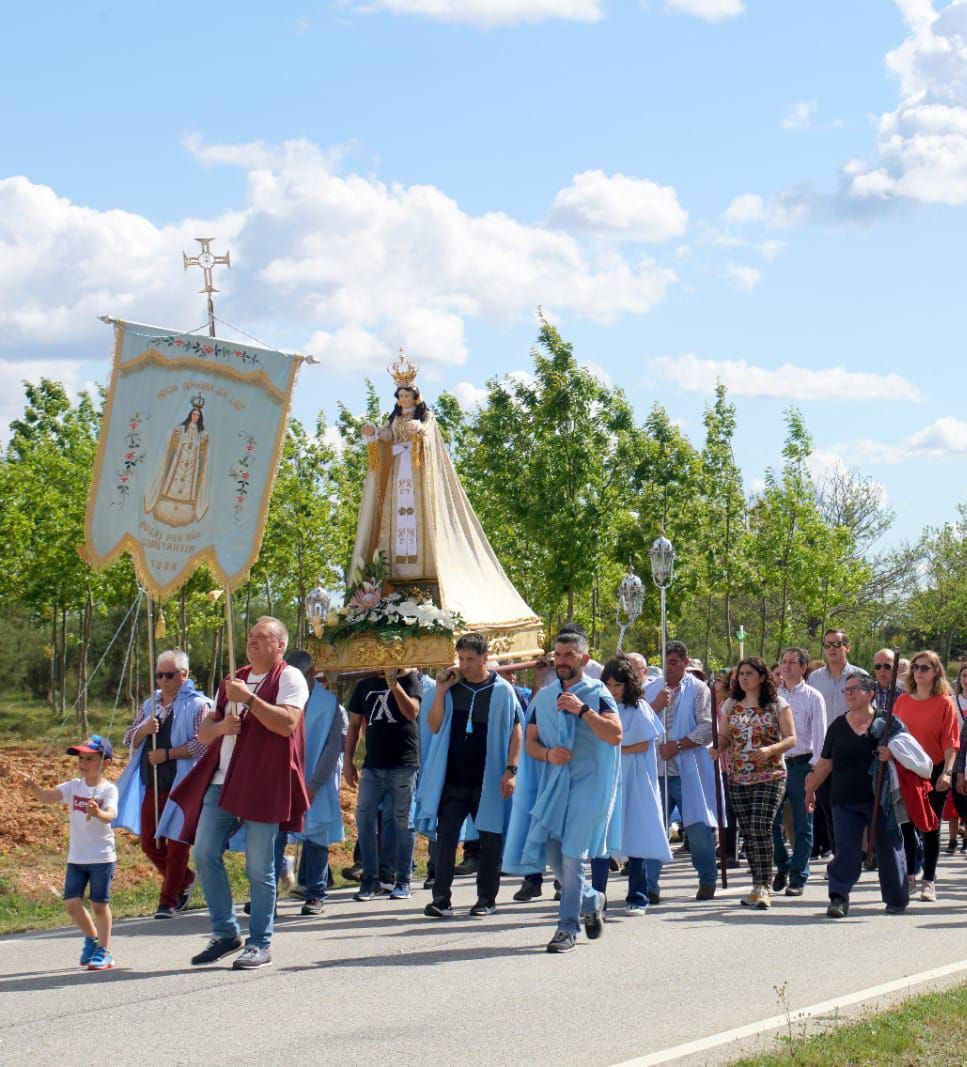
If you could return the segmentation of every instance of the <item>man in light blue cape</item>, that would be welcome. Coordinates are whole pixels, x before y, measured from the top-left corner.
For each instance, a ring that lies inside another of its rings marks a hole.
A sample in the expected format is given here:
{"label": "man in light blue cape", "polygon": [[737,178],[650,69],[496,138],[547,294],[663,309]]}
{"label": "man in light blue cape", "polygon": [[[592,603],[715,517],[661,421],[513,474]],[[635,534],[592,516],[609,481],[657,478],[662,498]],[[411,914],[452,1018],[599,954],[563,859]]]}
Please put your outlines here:
{"label": "man in light blue cape", "polygon": [[[686,644],[678,640],[667,642],[664,679],[656,679],[645,691],[645,699],[662,720],[667,740],[658,746],[660,784],[664,800],[664,776],[666,764],[668,773],[668,806],[677,806],[681,813],[692,863],[699,877],[699,888],[695,899],[704,900],[714,897],[716,885],[715,832],[717,825],[714,769],[709,750],[712,738],[711,693],[705,684],[686,671],[689,661]],[[646,868],[652,902],[657,904],[652,886],[657,886],[661,865],[656,861],[649,861]]]}
{"label": "man in light blue cape", "polygon": [[449,667],[439,674],[427,722],[432,737],[424,757],[416,799],[415,826],[420,832],[437,839],[433,900],[424,908],[428,918],[452,918],[451,892],[457,846],[466,818],[472,817],[480,840],[477,886],[478,898],[470,913],[473,917],[494,914],[499,889],[504,832],[515,787],[522,741],[521,713],[513,686],[487,667],[488,641],[482,633],[466,633],[456,643],[460,671]]}
{"label": "man in light blue cape", "polygon": [[[287,655],[287,662],[303,672],[309,688],[309,697],[304,710],[305,749],[304,760],[306,789],[310,803],[302,831],[289,835],[292,839],[303,842],[302,854],[304,866],[305,901],[301,910],[301,915],[314,916],[324,912],[323,902],[327,894],[329,867],[329,847],[344,840],[344,829],[340,798],[340,786],[345,738],[348,731],[348,714],[325,684],[316,679],[311,655],[303,650],[297,650]],[[278,877],[280,871],[278,861],[275,869]]]}
{"label": "man in light blue cape", "polygon": [[118,783],[118,813],[112,824],[139,836],[142,850],[163,878],[155,919],[168,919],[187,907],[196,875],[189,869],[189,845],[159,834],[155,821],[156,810],[163,825],[169,794],[182,780],[207,749],[197,738],[199,724],[212,711],[212,702],[194,684],[189,675],[189,658],[183,650],[175,649],[161,653],[157,659],[156,680],[159,688],[144,703],[124,736],[124,743],[130,749],[130,760]]}
{"label": "man in light blue cape", "polygon": [[621,722],[613,699],[602,682],[584,677],[583,669],[589,660],[587,639],[580,634],[566,633],[555,639],[554,659],[558,683],[538,690],[530,706],[522,765],[505,846],[503,870],[524,875],[550,864],[562,886],[557,930],[546,949],[554,954],[574,949],[582,917],[589,940],[599,938],[603,930],[604,895],[594,890],[584,877],[584,859],[607,855],[609,826],[615,814],[620,778]]}

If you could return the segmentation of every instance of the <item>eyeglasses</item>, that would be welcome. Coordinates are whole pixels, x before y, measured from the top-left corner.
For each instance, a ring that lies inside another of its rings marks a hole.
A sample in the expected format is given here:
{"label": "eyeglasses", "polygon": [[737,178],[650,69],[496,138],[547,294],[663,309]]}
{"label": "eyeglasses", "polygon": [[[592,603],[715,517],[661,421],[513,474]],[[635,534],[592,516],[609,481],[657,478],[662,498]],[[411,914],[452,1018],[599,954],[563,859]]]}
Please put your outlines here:
{"label": "eyeglasses", "polygon": [[177,671],[157,671],[155,675],[156,680],[164,679],[167,680],[172,680],[181,672]]}
{"label": "eyeglasses", "polygon": [[846,646],[848,642],[840,640],[833,641],[824,641],[822,647],[825,649],[837,649]]}
{"label": "eyeglasses", "polygon": [[923,673],[935,670],[929,663],[917,663],[912,665],[912,671]]}
{"label": "eyeglasses", "polygon": [[892,669],[892,663],[877,663],[873,665],[875,670],[888,670]]}
{"label": "eyeglasses", "polygon": [[863,691],[862,686],[849,686],[844,688],[843,693],[846,694],[855,694]]}

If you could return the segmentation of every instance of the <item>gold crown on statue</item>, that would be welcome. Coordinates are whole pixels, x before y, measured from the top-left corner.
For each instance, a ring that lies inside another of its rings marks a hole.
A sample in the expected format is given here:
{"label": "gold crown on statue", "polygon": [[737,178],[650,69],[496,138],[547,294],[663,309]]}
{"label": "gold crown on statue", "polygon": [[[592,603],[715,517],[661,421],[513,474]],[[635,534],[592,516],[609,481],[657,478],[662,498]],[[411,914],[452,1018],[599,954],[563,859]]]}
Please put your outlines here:
{"label": "gold crown on statue", "polygon": [[193,408],[200,410],[205,406],[205,399],[201,392],[191,397],[190,403]]}
{"label": "gold crown on statue", "polygon": [[398,388],[404,387],[411,388],[417,376],[419,367],[404,357],[402,348],[400,348],[399,359],[387,368],[388,373],[390,374]]}

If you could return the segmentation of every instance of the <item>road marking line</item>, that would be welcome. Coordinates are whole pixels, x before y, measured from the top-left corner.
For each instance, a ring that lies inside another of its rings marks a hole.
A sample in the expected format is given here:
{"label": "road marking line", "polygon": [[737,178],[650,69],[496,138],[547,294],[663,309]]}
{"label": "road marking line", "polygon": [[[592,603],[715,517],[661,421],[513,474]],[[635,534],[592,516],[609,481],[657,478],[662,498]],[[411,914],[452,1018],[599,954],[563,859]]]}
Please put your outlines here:
{"label": "road marking line", "polygon": [[615,1067],[652,1067],[706,1051],[736,1041],[847,1007],[967,970],[967,959],[943,966],[829,1000],[785,1014],[775,1016],[700,1039],[622,1062]]}

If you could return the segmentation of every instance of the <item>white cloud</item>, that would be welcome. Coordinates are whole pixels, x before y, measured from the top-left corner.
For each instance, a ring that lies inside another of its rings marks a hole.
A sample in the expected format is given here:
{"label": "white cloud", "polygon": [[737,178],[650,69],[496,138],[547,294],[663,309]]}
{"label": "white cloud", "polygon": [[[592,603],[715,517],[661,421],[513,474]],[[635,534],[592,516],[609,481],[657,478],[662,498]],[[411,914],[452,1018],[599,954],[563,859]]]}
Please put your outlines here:
{"label": "white cloud", "polygon": [[460,381],[450,390],[454,395],[464,411],[471,411],[484,405],[487,399],[488,393],[486,388],[477,386],[467,381]]}
{"label": "white cloud", "polygon": [[639,253],[625,255],[615,243],[602,243],[556,226],[520,222],[500,210],[472,216],[436,186],[387,184],[373,177],[339,171],[342,150],[325,151],[310,143],[209,145],[195,138],[185,145],[205,166],[230,166],[246,171],[247,191],[243,208],[204,220],[187,219],[162,228],[136,213],[84,208],[23,177],[0,180],[0,355],[37,359],[50,354],[51,345],[70,346],[70,357],[106,357],[110,339],[95,317],[104,312],[188,330],[201,322],[197,279],[184,277],[180,258],[198,233],[217,234],[216,251],[230,247],[233,270],[219,272],[219,314],[274,343],[293,345],[318,356],[328,368],[349,372],[383,366],[401,344],[416,361],[432,365],[463,365],[468,355],[464,323],[473,319],[501,325],[529,320],[538,305],[563,309],[568,317],[606,323],[652,310],[676,280],[674,271]]}
{"label": "white cloud", "polygon": [[649,366],[652,373],[664,379],[675,382],[685,392],[712,394],[716,381],[721,381],[733,396],[763,397],[787,400],[896,401],[920,400],[921,396],[915,386],[899,375],[849,371],[842,367],[809,368],[786,363],[774,368],[757,366],[744,360],[720,360],[702,359],[691,352],[677,357],[664,356],[651,360]]}
{"label": "white cloud", "polygon": [[766,216],[766,206],[762,196],[750,193],[737,196],[732,200],[724,213],[724,219],[727,223],[741,226],[749,223],[765,221]]}
{"label": "white cloud", "polygon": [[774,260],[780,253],[785,246],[784,242],[773,239],[768,239],[760,242],[759,249],[764,258],[769,261]]}
{"label": "white cloud", "polygon": [[[91,364],[73,360],[14,360],[0,359],[0,443],[8,439],[10,422],[23,415],[25,400],[23,382],[28,381],[37,384],[43,377],[58,382],[63,385],[71,399],[76,400],[82,392],[96,393],[96,383],[90,379]],[[108,330],[102,325],[105,336],[110,337]],[[108,370],[105,365],[105,379]]]}
{"label": "white cloud", "polygon": [[967,204],[967,0],[953,0],[940,10],[929,0],[895,0],[910,32],[904,41],[886,57],[887,68],[897,78],[900,88],[898,108],[880,115],[877,126],[877,161],[860,166],[852,160],[846,171],[848,195],[859,200],[883,200],[905,198],[934,203]]}
{"label": "white cloud", "polygon": [[[17,176],[0,180],[0,352],[29,354],[32,346],[70,344],[72,358],[104,358],[110,348],[109,334],[96,318],[103,313],[136,317],[147,309],[159,320],[197,326],[200,321],[197,285],[180,284],[182,250],[197,248],[192,237],[205,231],[190,218],[174,226],[158,227],[142,216],[121,210],[96,211],[73,203],[47,187]],[[238,232],[241,217],[229,213],[203,224],[229,240]],[[226,272],[224,288],[230,291],[231,279]]]}
{"label": "white cloud", "polygon": [[967,455],[967,422],[951,416],[943,416],[911,435],[892,443],[865,438],[833,446],[860,461],[894,464],[910,461],[953,459]]}
{"label": "white cloud", "polygon": [[481,28],[540,22],[551,19],[585,22],[597,22],[605,16],[604,0],[342,0],[342,6],[361,13],[385,12],[402,15],[416,15],[439,21],[468,24]]}
{"label": "white cloud", "polygon": [[638,241],[661,242],[681,235],[685,230],[688,215],[679,202],[675,189],[670,186],[663,186],[647,179],[628,177],[622,174],[607,175],[599,169],[576,174],[570,185],[560,191],[555,198],[551,212],[552,220],[565,227],[619,236]]}
{"label": "white cloud", "polygon": [[666,6],[670,11],[694,16],[706,21],[713,22],[726,20],[743,14],[746,9],[743,0],[666,0]]}
{"label": "white cloud", "polygon": [[814,125],[814,120],[819,106],[815,100],[794,103],[790,105],[780,123],[781,128],[789,130],[805,130],[812,129]]}
{"label": "white cloud", "polygon": [[754,267],[730,263],[726,265],[725,274],[726,278],[740,289],[749,292],[761,281],[761,271]]}
{"label": "white cloud", "polygon": [[599,363],[592,361],[587,361],[580,365],[588,372],[602,385],[608,388],[612,388],[613,382],[611,377],[608,373]]}

